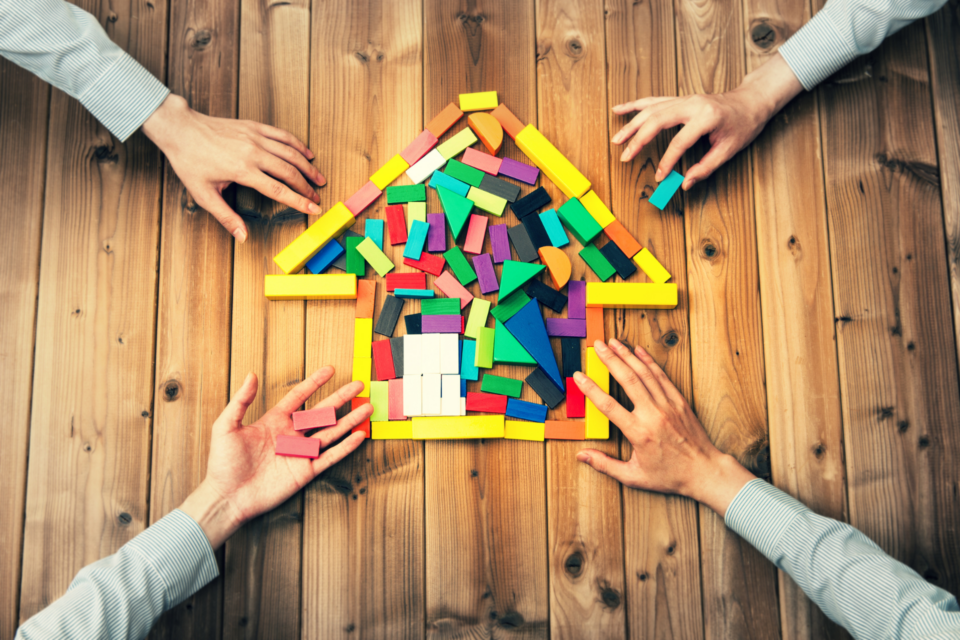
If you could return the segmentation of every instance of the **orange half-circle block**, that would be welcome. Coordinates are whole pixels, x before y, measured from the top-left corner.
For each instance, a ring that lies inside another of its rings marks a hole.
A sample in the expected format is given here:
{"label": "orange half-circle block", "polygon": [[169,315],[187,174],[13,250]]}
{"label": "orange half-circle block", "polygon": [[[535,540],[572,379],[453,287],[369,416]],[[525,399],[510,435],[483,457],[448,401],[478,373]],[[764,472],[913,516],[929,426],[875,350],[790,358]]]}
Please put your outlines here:
{"label": "orange half-circle block", "polygon": [[564,287],[570,279],[572,267],[569,258],[561,249],[555,247],[547,246],[539,249],[538,253],[542,262],[546,265],[552,279],[554,286],[558,291]]}
{"label": "orange half-circle block", "polygon": [[474,132],[484,145],[491,155],[496,155],[499,151],[502,145],[503,139],[503,130],[497,119],[485,112],[473,113],[468,117],[468,125]]}

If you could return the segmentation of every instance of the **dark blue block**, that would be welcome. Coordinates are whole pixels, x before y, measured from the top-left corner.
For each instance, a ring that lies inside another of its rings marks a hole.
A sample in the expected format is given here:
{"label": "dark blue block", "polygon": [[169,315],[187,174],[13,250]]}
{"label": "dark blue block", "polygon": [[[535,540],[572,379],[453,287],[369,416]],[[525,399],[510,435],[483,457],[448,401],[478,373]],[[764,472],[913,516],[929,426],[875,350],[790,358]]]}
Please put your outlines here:
{"label": "dark blue block", "polygon": [[320,274],[330,267],[337,258],[344,254],[345,250],[336,239],[331,239],[328,243],[321,248],[306,264],[306,268],[313,274]]}
{"label": "dark blue block", "polygon": [[544,323],[537,300],[532,299],[503,325],[537,362],[551,380],[562,392],[565,388],[564,381],[559,370]]}
{"label": "dark blue block", "polygon": [[460,386],[460,394],[461,399],[466,397],[467,389],[467,381],[465,378],[461,377]]}
{"label": "dark blue block", "polygon": [[536,422],[544,422],[547,415],[548,407],[545,405],[534,403],[513,398],[508,398],[506,410],[506,416],[514,418]]}

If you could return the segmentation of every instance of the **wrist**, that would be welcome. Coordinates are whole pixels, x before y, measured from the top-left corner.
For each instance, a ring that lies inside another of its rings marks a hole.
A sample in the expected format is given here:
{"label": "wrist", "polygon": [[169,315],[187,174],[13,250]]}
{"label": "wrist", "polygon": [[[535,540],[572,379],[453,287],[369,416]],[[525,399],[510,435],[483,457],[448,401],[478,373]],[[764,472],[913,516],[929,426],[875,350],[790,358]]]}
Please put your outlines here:
{"label": "wrist", "polygon": [[166,154],[172,143],[177,139],[176,134],[179,127],[185,117],[189,115],[191,110],[185,99],[180,96],[170,93],[164,101],[143,124],[141,128],[145,135],[149,138]]}
{"label": "wrist", "polygon": [[225,542],[244,522],[243,517],[230,502],[205,481],[194,490],[180,506],[179,509],[194,519],[205,533],[214,551]]}
{"label": "wrist", "polygon": [[687,496],[709,507],[723,518],[727,509],[734,498],[743,486],[756,477],[732,456],[718,452],[715,456],[696,466],[698,470],[682,493]]}
{"label": "wrist", "polygon": [[737,90],[748,92],[750,96],[750,101],[759,111],[760,116],[764,122],[769,120],[797,95],[804,89],[785,60],[780,54],[776,53],[765,63],[745,76]]}

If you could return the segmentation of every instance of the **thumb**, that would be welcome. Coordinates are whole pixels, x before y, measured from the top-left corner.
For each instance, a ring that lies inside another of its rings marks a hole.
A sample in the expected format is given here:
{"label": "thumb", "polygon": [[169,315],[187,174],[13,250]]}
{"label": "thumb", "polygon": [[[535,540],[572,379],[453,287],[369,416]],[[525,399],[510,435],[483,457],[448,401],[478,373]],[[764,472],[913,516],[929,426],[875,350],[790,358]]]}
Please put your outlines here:
{"label": "thumb", "polygon": [[214,425],[214,430],[220,433],[228,433],[240,427],[247,409],[256,397],[258,386],[257,376],[251,372],[247,376],[239,389],[218,418]]}
{"label": "thumb", "polygon": [[210,213],[238,242],[243,243],[247,237],[247,229],[241,218],[225,201],[220,193],[213,188],[201,194],[195,199],[198,205]]}
{"label": "thumb", "polygon": [[597,450],[591,449],[585,449],[577,452],[576,459],[579,461],[589,465],[598,472],[605,474],[621,483],[630,486],[634,485],[630,478],[630,473],[628,464],[621,460],[613,458]]}

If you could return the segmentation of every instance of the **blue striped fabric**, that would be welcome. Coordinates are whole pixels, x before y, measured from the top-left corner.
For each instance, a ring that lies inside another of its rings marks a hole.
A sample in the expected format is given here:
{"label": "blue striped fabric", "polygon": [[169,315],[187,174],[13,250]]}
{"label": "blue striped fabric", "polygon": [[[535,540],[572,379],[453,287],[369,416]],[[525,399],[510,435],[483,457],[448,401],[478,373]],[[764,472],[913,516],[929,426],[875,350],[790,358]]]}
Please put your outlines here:
{"label": "blue striped fabric", "polygon": [[849,525],[818,515],[785,493],[757,478],[744,486],[733,500],[725,516],[726,525],[746,540],[793,579],[830,619],[845,627],[856,638],[871,639],[960,638],[960,609],[954,596],[927,582],[913,570],[887,555],[863,534]]}
{"label": "blue striped fabric", "polygon": [[872,51],[880,45],[885,38],[918,19],[934,13],[945,4],[946,0],[830,0],[816,15],[781,46],[779,51],[805,89],[809,90],[857,57]]}
{"label": "blue striped fabric", "polygon": [[120,141],[124,141],[138,129],[171,93],[161,82],[113,42],[92,15],[62,0],[0,0],[0,54],[75,98]]}
{"label": "blue striped fabric", "polygon": [[17,639],[82,638],[145,638],[160,614],[181,602],[219,575],[217,563],[208,539],[201,528],[192,518],[181,511],[175,510],[135,537],[114,554],[89,565],[79,572],[63,596],[27,621],[17,632]]}

